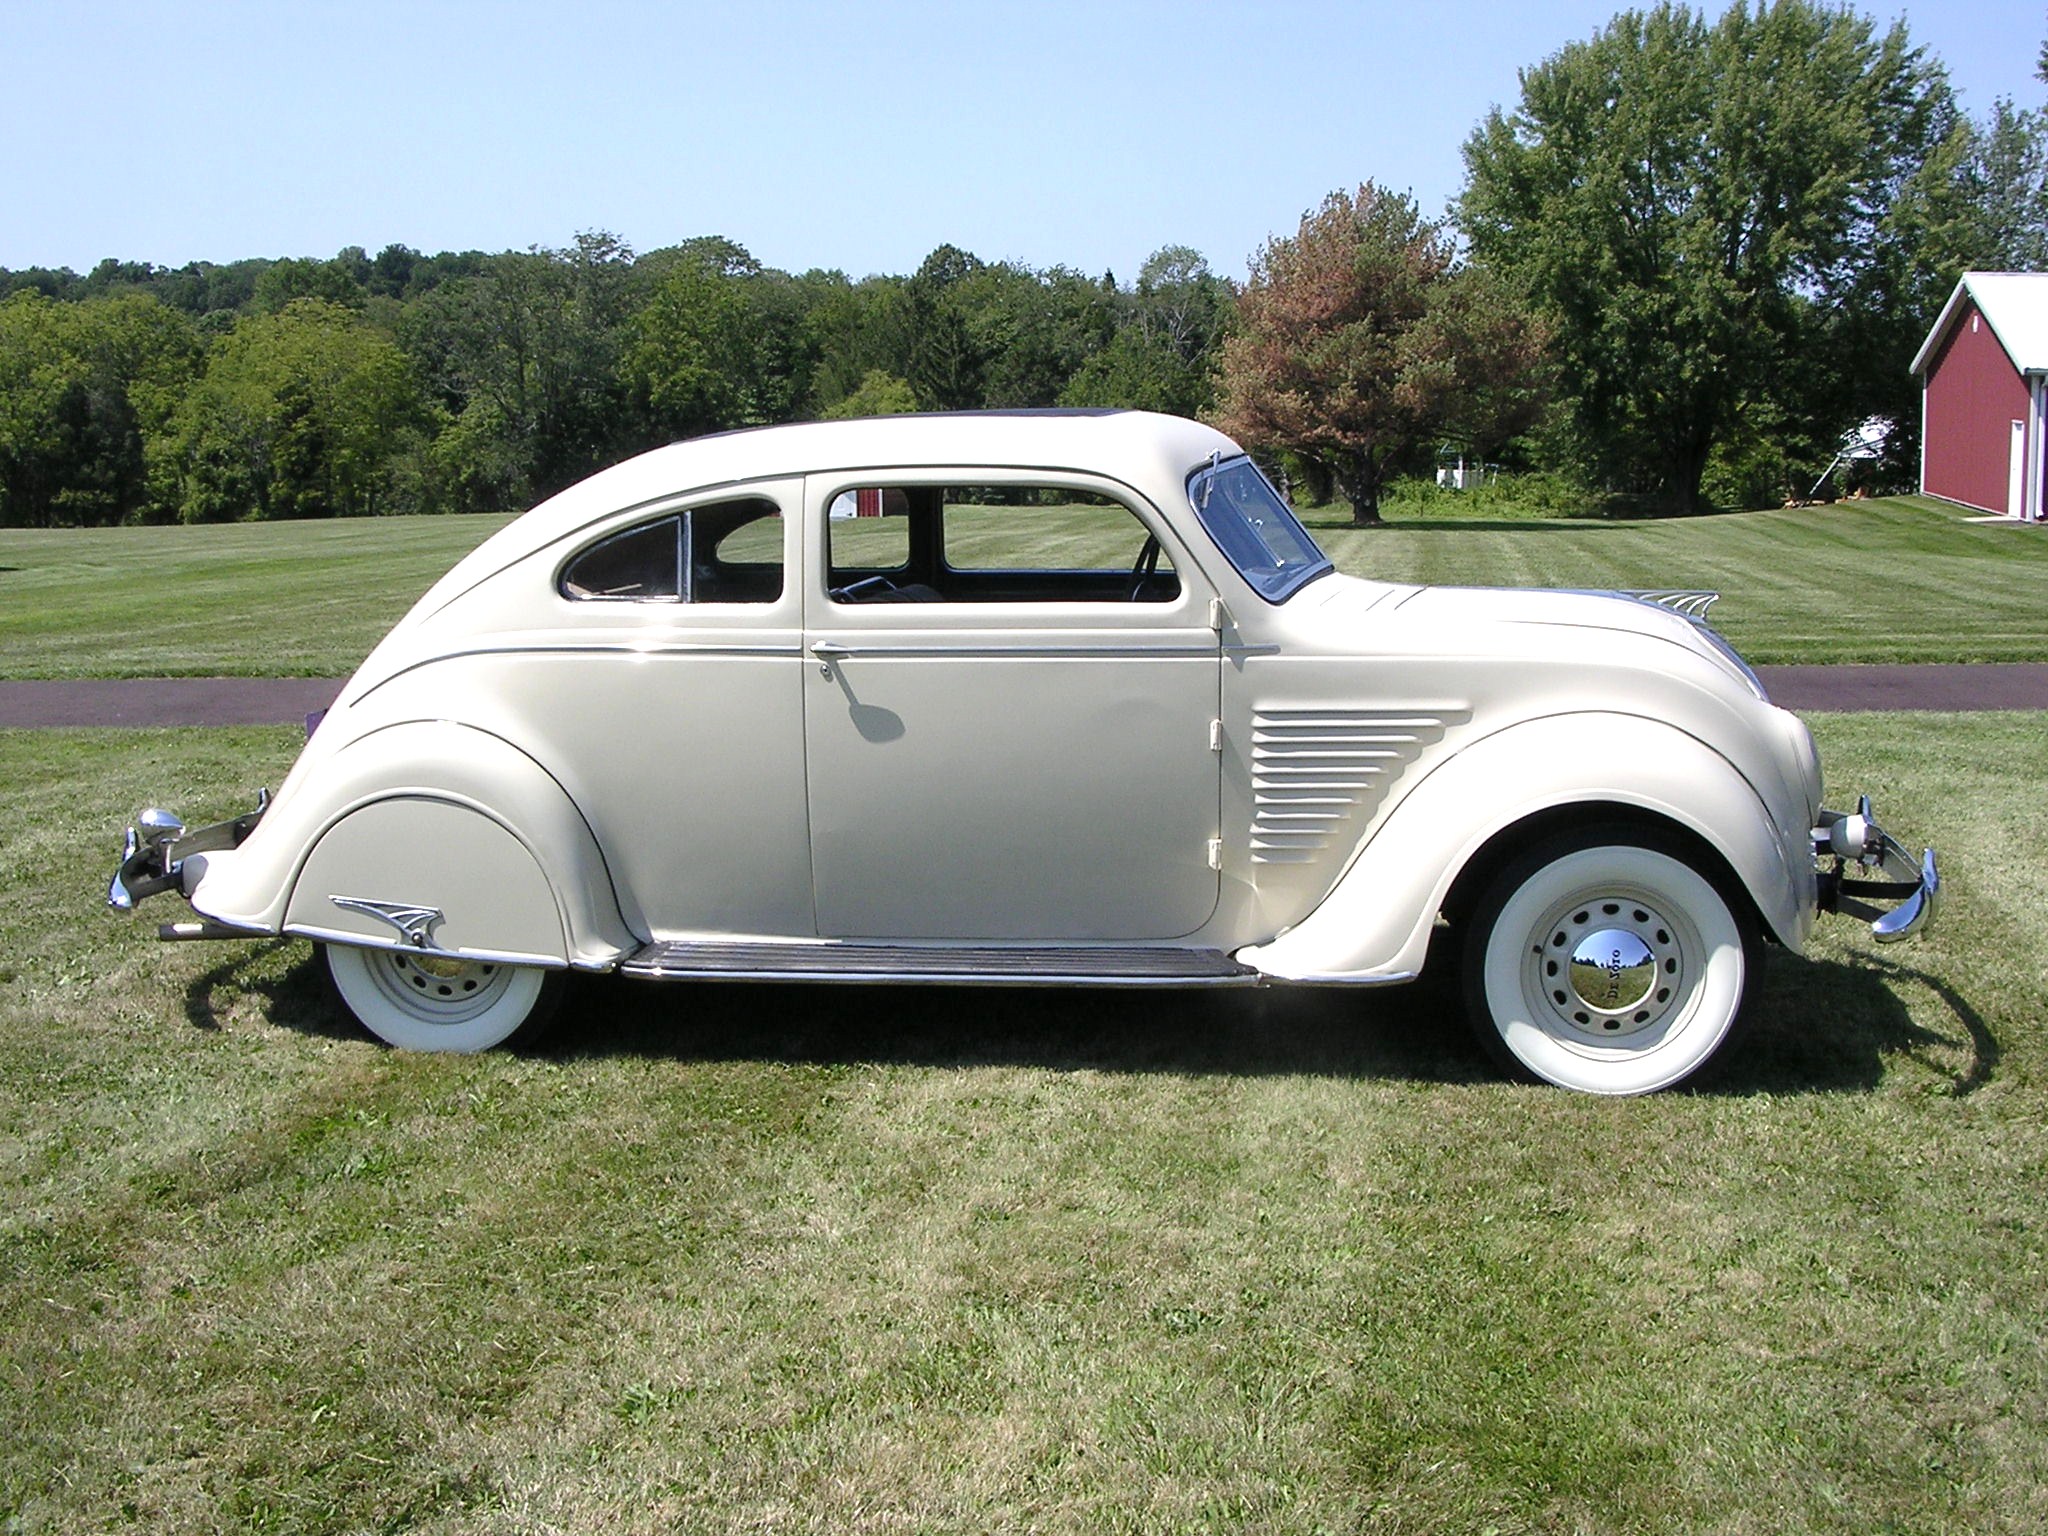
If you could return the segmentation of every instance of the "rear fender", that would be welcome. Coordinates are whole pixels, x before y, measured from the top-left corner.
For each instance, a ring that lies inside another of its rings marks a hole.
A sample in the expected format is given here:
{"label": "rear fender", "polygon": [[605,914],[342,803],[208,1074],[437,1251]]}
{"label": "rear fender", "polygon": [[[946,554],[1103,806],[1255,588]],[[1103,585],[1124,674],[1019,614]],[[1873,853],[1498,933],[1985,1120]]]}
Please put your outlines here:
{"label": "rear fender", "polygon": [[[278,800],[239,848],[186,860],[186,888],[196,911],[243,928],[362,943],[417,946],[532,963],[606,969],[639,943],[622,918],[605,862],[587,824],[565,791],[537,762],[498,736],[450,722],[412,722],[375,731],[340,749]],[[381,908],[439,913],[424,936]]]}
{"label": "rear fender", "polygon": [[1578,714],[1531,721],[1508,728],[1452,756],[1412,790],[1370,836],[1334,888],[1308,917],[1270,942],[1238,951],[1238,959],[1276,977],[1303,980],[1364,981],[1400,979],[1420,973],[1437,915],[1461,869],[1495,836],[1525,820],[1564,807],[1583,806],[1590,821],[1607,805],[1649,813],[1694,833],[1722,856],[1777,939],[1795,950],[1803,947],[1815,910],[1816,883],[1803,829],[1780,829],[1752,785],[1729,761],[1696,738],[1656,720],[1609,714]]}

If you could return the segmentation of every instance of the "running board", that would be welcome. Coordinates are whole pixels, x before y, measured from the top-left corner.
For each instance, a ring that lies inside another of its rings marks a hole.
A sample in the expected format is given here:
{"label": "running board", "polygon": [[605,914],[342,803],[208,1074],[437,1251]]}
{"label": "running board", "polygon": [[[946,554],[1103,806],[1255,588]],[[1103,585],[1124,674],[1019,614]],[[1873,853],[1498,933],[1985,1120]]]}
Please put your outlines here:
{"label": "running board", "polygon": [[1024,986],[1053,985],[1180,987],[1259,984],[1262,974],[1220,950],[1145,946],[1103,947],[913,946],[866,943],[671,940],[649,943],[620,966],[620,974],[647,979],[696,979]]}

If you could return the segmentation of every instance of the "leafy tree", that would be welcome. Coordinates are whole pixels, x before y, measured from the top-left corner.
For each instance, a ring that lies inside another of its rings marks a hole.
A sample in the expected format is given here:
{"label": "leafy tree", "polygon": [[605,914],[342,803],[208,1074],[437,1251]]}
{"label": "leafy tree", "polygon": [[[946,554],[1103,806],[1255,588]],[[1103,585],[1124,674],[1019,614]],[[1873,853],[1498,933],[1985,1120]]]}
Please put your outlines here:
{"label": "leafy tree", "polygon": [[1989,121],[1973,137],[1974,156],[1967,172],[1980,216],[1980,245],[1969,264],[1986,269],[2040,271],[2048,268],[2048,114],[2016,108],[2008,98],[1995,101]]}
{"label": "leafy tree", "polygon": [[150,512],[148,461],[178,400],[196,372],[200,346],[189,320],[139,291],[63,304],[26,290],[0,304],[0,525],[109,524],[141,518]]}
{"label": "leafy tree", "polygon": [[878,369],[870,371],[858,389],[826,409],[822,414],[825,419],[848,419],[910,413],[918,409],[916,396],[907,381]]}
{"label": "leafy tree", "polygon": [[1900,205],[1943,145],[1952,108],[1940,69],[1912,47],[1902,23],[1879,36],[1865,16],[1800,0],[1778,0],[1758,10],[1739,0],[1715,24],[1674,3],[1620,14],[1599,33],[1522,72],[1520,105],[1491,113],[1465,145],[1468,179],[1458,210],[1475,256],[1517,282],[1555,323],[1561,378],[1587,464],[1622,488],[1659,492],[1693,510],[1718,443],[1765,432],[1788,444],[1820,442],[1896,395],[1924,314],[1899,312],[1897,296],[1914,285],[1914,256],[1901,248]]}
{"label": "leafy tree", "polygon": [[[1385,479],[1454,424],[1501,434],[1518,430],[1535,396],[1526,382],[1539,354],[1540,336],[1516,309],[1470,287],[1481,279],[1457,272],[1451,242],[1441,223],[1422,219],[1413,200],[1367,183],[1353,196],[1338,191],[1303,219],[1296,236],[1272,239],[1252,262],[1250,281],[1239,298],[1235,332],[1223,343],[1219,425],[1251,446],[1286,449],[1325,468],[1351,503],[1357,524],[1374,524]],[[1507,403],[1483,421],[1470,401],[1480,393]]]}
{"label": "leafy tree", "polygon": [[909,330],[903,278],[874,276],[852,284],[839,272],[811,272],[799,280],[809,297],[803,323],[803,339],[812,362],[807,401],[809,409],[826,415],[839,402],[863,388],[868,377],[877,372],[900,378],[908,374]]}
{"label": "leafy tree", "polygon": [[981,394],[977,404],[990,408],[1037,408],[1054,406],[1074,373],[1112,338],[1116,321],[1114,294],[1072,269],[1058,267],[1037,271],[1014,263],[991,263],[980,268],[950,291],[965,325],[971,348],[980,358]]}
{"label": "leafy tree", "polygon": [[908,347],[904,373],[925,409],[944,411],[975,409],[983,404],[987,352],[969,322],[969,280],[979,276],[985,265],[979,259],[950,245],[942,245],[931,253],[902,288]]}
{"label": "leafy tree", "polygon": [[320,299],[304,299],[274,315],[246,317],[216,346],[200,383],[185,398],[177,411],[171,470],[178,478],[180,515],[190,522],[368,514],[388,510],[387,485],[392,462],[426,426],[426,411],[411,364],[397,346],[346,308]]}
{"label": "leafy tree", "polygon": [[1118,295],[1119,323],[1113,339],[1078,366],[1062,392],[1061,403],[1076,406],[1113,406],[1156,410],[1188,416],[1201,415],[1213,406],[1216,357],[1234,302],[1229,284],[1211,272],[1204,258],[1189,246],[1170,246],[1157,251],[1143,264],[1133,291]]}
{"label": "leafy tree", "polygon": [[407,306],[400,321],[400,338],[442,407],[454,416],[484,406],[471,434],[487,425],[499,436],[488,457],[501,470],[513,466],[491,511],[544,497],[645,443],[645,429],[635,412],[621,363],[636,288],[632,252],[614,236],[589,231],[566,250],[511,253],[480,259],[474,274],[445,280]]}
{"label": "leafy tree", "polygon": [[271,263],[256,277],[252,298],[253,306],[259,313],[277,313],[295,301],[311,298],[350,308],[361,308],[366,295],[362,280],[370,268],[359,247],[351,247],[329,262],[303,258],[289,258]]}
{"label": "leafy tree", "polygon": [[758,358],[759,325],[749,287],[761,284],[761,266],[744,249],[724,240],[709,240],[646,258],[665,272],[633,319],[624,365],[654,422],[670,436],[687,437],[767,421]]}

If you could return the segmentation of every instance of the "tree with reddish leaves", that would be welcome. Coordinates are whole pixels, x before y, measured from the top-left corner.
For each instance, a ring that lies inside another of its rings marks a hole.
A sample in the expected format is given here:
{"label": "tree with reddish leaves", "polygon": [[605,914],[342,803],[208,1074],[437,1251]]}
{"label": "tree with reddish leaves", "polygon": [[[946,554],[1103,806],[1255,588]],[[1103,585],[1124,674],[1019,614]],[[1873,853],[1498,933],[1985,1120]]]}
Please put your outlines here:
{"label": "tree with reddish leaves", "polygon": [[1378,524],[1380,495],[1388,478],[1447,433],[1483,452],[1527,428],[1542,405],[1537,376],[1544,341],[1539,327],[1482,272],[1459,266],[1443,223],[1422,218],[1413,199],[1366,182],[1352,195],[1337,191],[1303,219],[1296,236],[1273,238],[1254,259],[1232,334],[1224,344],[1217,425],[1250,446],[1288,449],[1325,469],[1351,504],[1356,525]]}

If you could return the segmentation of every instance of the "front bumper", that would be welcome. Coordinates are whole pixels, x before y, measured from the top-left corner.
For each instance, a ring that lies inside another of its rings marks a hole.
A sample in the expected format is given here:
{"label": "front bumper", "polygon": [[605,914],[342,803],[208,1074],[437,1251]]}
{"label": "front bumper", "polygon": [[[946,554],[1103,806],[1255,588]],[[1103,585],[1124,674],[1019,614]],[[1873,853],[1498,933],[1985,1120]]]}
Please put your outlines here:
{"label": "front bumper", "polygon": [[[115,910],[132,913],[141,900],[173,889],[186,895],[183,864],[191,856],[236,848],[255,828],[270,805],[269,791],[261,790],[255,809],[246,815],[190,831],[175,814],[155,808],[144,810],[126,833],[122,857],[107,891],[107,904]],[[245,936],[244,931],[216,923],[162,925],[160,937],[175,938]]]}
{"label": "front bumper", "polygon": [[[1820,824],[1812,830],[1814,856],[1819,864],[1819,909],[1869,921],[1873,938],[1881,943],[1899,942],[1923,930],[1933,919],[1940,902],[1941,886],[1934,849],[1926,847],[1917,863],[1907,849],[1874,821],[1869,796],[1862,796],[1854,813],[1820,811]],[[1884,901],[1897,903],[1889,908],[1873,903]]]}

